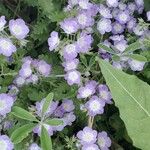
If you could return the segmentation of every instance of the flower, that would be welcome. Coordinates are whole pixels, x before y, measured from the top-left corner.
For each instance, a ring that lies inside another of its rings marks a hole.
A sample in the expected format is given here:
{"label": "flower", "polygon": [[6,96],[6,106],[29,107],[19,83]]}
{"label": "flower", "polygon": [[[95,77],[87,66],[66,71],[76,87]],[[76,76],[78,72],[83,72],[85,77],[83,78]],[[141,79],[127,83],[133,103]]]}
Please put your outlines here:
{"label": "flower", "polygon": [[107,150],[111,145],[111,141],[106,132],[105,131],[101,131],[103,132],[98,133],[98,142],[97,142],[101,150]]}
{"label": "flower", "polygon": [[17,49],[15,45],[13,45],[12,41],[10,39],[6,38],[0,38],[0,54],[2,54],[7,57],[11,56],[14,52],[16,52]]}
{"label": "flower", "polygon": [[145,14],[147,14],[147,20],[150,21],[150,11],[149,11]]}
{"label": "flower", "polygon": [[120,10],[124,10],[128,7],[127,6],[125,3],[121,2],[120,1],[118,6]]}
{"label": "flower", "polygon": [[78,0],[68,0],[68,4],[71,6],[74,6],[78,4]]}
{"label": "flower", "polygon": [[89,97],[95,93],[96,92],[96,88],[97,84],[96,81],[90,81],[86,83],[85,86],[83,86],[78,89],[78,93],[77,98],[85,98]]}
{"label": "flower", "polygon": [[29,147],[28,150],[41,150],[41,149],[36,143],[32,143]]}
{"label": "flower", "polygon": [[43,60],[40,60],[37,64],[37,69],[36,67],[37,71],[39,71],[40,74],[46,77],[49,76],[50,72],[51,74],[51,65],[47,63]]}
{"label": "flower", "polygon": [[88,127],[86,127],[82,130],[84,131],[79,131],[77,134],[78,139],[79,139],[81,144],[83,145],[87,145],[88,143],[88,145],[93,144],[96,142],[97,138],[97,131],[92,129]]}
{"label": "flower", "polygon": [[88,115],[90,116],[94,116],[98,114],[102,114],[104,111],[105,102],[96,96],[92,96],[89,101],[85,104],[86,109],[87,107]]}
{"label": "flower", "polygon": [[61,21],[60,26],[64,31],[65,33],[70,34],[77,32],[79,28],[79,26],[76,19],[74,18],[69,18],[65,19],[62,23]]}
{"label": "flower", "polygon": [[149,29],[147,27],[143,27],[138,24],[133,28],[133,32],[138,36],[140,36],[144,35],[144,33]]}
{"label": "flower", "polygon": [[101,3],[99,10],[100,15],[105,18],[109,18],[107,19],[112,18],[111,12],[109,8],[106,7],[102,4]]}
{"label": "flower", "polygon": [[64,99],[66,100],[63,100],[62,104],[61,104],[63,109],[65,112],[69,112],[73,111],[75,107],[72,100]]}
{"label": "flower", "polygon": [[14,81],[15,84],[19,87],[23,86],[25,82],[25,78],[21,77],[22,76],[17,76]]}
{"label": "flower", "polygon": [[82,150],[100,150],[98,146],[96,144],[92,144],[90,145],[84,145],[82,148]]}
{"label": "flower", "polygon": [[72,123],[73,122],[74,122],[76,118],[76,117],[73,112],[69,112],[71,113],[66,113],[63,118],[64,124],[65,126],[70,125],[71,127]]}
{"label": "flower", "polygon": [[13,19],[9,21],[9,29],[12,35],[13,35],[18,39],[20,40],[25,38],[29,32],[29,28],[28,27],[25,23],[23,19],[17,19],[15,20]]}
{"label": "flower", "polygon": [[7,94],[3,93],[1,94],[0,95],[0,115],[4,116],[10,112],[11,110],[12,105],[13,107],[14,99],[12,97]]}
{"label": "flower", "polygon": [[14,145],[10,139],[7,135],[0,135],[0,149],[3,150],[13,150],[14,149]]}
{"label": "flower", "polygon": [[111,21],[110,19],[103,18],[97,23],[97,27],[98,31],[102,34],[105,34],[105,32],[111,32],[112,28]]}
{"label": "flower", "polygon": [[118,22],[114,22],[112,25],[112,33],[115,34],[121,34],[123,31],[124,33],[125,25],[123,25]]}
{"label": "flower", "polygon": [[127,28],[129,32],[133,32],[133,30],[136,26],[137,24],[137,20],[135,18],[131,18],[127,23]]}
{"label": "flower", "polygon": [[28,78],[30,75],[31,77],[32,71],[30,64],[26,63],[24,63],[21,68],[19,72],[19,75],[24,78]]}
{"label": "flower", "polygon": [[77,48],[79,53],[86,53],[90,50],[92,42],[93,42],[93,39],[91,35],[90,34],[82,33],[81,34],[77,41]]}
{"label": "flower", "polygon": [[77,67],[79,63],[79,60],[77,59],[72,59],[74,60],[71,60],[67,61],[62,63],[64,64],[62,64],[65,69],[65,71],[75,70]]}
{"label": "flower", "polygon": [[80,72],[79,72],[75,70],[71,70],[73,71],[68,71],[65,76],[65,80],[67,80],[67,83],[70,85],[76,84],[80,84],[81,80],[81,76]]}
{"label": "flower", "polygon": [[129,11],[125,10],[126,11],[119,11],[118,15],[116,16],[116,20],[121,24],[126,24],[130,19]]}
{"label": "flower", "polygon": [[63,52],[63,56],[65,60],[71,60],[77,57],[78,54],[76,44],[69,44],[65,46]]}
{"label": "flower", "polygon": [[127,7],[130,13],[133,14],[136,9],[136,4],[134,3],[128,3],[128,6]]}
{"label": "flower", "polygon": [[89,3],[89,0],[79,0],[78,5],[79,3],[79,6],[83,9],[88,9],[90,7],[91,3]]}
{"label": "flower", "polygon": [[120,41],[114,42],[114,45],[117,50],[121,53],[124,52],[128,45],[127,46],[127,41],[126,40],[122,40]]}
{"label": "flower", "polygon": [[0,19],[0,31],[2,31],[3,30],[6,23],[5,16],[1,16]]}
{"label": "flower", "polygon": [[58,32],[54,31],[50,34],[50,37],[48,39],[49,50],[51,51],[55,49],[59,44],[60,42],[60,40],[58,36]]}
{"label": "flower", "polygon": [[100,99],[103,100],[104,100],[105,103],[111,104],[113,102],[111,101],[112,97],[110,91],[109,91],[107,86],[103,84],[100,84],[98,87],[98,94]]}
{"label": "flower", "polygon": [[107,0],[106,3],[109,7],[117,7],[118,5],[118,0]]}
{"label": "flower", "polygon": [[81,29],[84,29],[86,27],[93,26],[94,24],[94,20],[86,11],[82,11],[78,13],[80,14],[77,15],[77,20],[79,25]]}
{"label": "flower", "polygon": [[145,63],[146,62],[139,61],[132,59],[131,58],[128,62],[128,63],[130,67],[133,71],[142,71],[144,67]]}

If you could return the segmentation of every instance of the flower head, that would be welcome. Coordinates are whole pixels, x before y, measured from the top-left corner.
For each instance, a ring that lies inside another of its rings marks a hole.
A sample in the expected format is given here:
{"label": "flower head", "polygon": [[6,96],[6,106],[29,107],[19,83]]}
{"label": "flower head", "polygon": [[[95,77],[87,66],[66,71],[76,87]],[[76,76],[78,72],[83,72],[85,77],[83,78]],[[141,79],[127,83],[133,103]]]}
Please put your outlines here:
{"label": "flower head", "polygon": [[105,18],[109,18],[107,19],[112,18],[111,12],[109,8],[106,7],[102,4],[101,3],[99,10],[100,15]]}
{"label": "flower head", "polygon": [[128,63],[130,67],[133,71],[142,71],[144,67],[145,63],[145,62],[138,61],[133,59],[131,61],[131,58],[128,62]]}
{"label": "flower head", "polygon": [[65,71],[75,70],[77,67],[79,63],[79,60],[77,59],[72,59],[74,60],[71,60],[67,61],[62,63],[64,64],[62,64],[65,69]]}
{"label": "flower head", "polygon": [[2,31],[3,30],[6,23],[5,16],[1,16],[0,19],[0,31]]}
{"label": "flower head", "polygon": [[32,72],[32,70],[30,64],[26,63],[25,62],[22,66],[22,67],[19,72],[19,75],[24,78],[26,78],[30,76],[31,76]]}
{"label": "flower head", "polygon": [[123,25],[118,22],[114,22],[112,25],[112,33],[115,34],[121,34],[123,31],[124,33],[125,25]]}
{"label": "flower head", "polygon": [[73,111],[75,107],[72,100],[65,99],[65,101],[64,99],[61,105],[63,109],[65,112],[69,112]]}
{"label": "flower head", "polygon": [[36,143],[32,143],[29,147],[28,150],[41,150],[41,149]]}
{"label": "flower head", "polygon": [[15,45],[13,45],[12,41],[10,39],[6,38],[0,38],[0,54],[2,54],[7,57],[11,56],[14,52],[16,52],[17,49]]}
{"label": "flower head", "polygon": [[29,32],[29,28],[28,27],[25,23],[23,19],[17,19],[15,20],[13,19],[9,21],[9,29],[12,35],[14,35],[17,39],[21,39],[20,40],[25,38]]}
{"label": "flower head", "polygon": [[98,144],[101,150],[105,150],[109,148],[111,145],[111,141],[106,132],[105,131],[101,131],[103,132],[98,133]]}
{"label": "flower head", "polygon": [[0,95],[0,115],[4,116],[10,112],[11,110],[12,105],[13,107],[14,99],[12,97],[7,94],[3,93],[1,94]]}
{"label": "flower head", "polygon": [[50,34],[50,37],[48,39],[49,50],[51,51],[55,49],[59,44],[60,42],[60,40],[58,36],[58,32],[54,31]]}
{"label": "flower head", "polygon": [[106,2],[109,7],[117,7],[118,5],[118,0],[107,0]]}
{"label": "flower head", "polygon": [[88,127],[85,127],[83,130],[78,132],[77,135],[78,139],[79,139],[81,144],[84,145],[89,144],[87,145],[91,144],[94,144],[96,142],[97,138],[97,131],[92,129]]}
{"label": "flower head", "polygon": [[0,135],[0,149],[3,150],[13,150],[14,149],[14,145],[10,139],[7,135]]}
{"label": "flower head", "polygon": [[148,11],[147,14],[147,20],[150,21],[150,11]]}
{"label": "flower head", "polygon": [[92,144],[90,145],[84,145],[82,148],[82,150],[100,150],[98,146],[96,144]]}

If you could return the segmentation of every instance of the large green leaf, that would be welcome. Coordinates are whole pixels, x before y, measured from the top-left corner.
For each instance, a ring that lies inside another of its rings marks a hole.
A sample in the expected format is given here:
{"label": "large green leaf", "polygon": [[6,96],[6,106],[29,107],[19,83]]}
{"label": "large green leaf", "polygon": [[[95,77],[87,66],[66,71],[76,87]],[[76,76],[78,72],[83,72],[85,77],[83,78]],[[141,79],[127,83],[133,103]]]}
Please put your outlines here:
{"label": "large green leaf", "polygon": [[31,124],[27,124],[22,126],[14,131],[11,136],[11,140],[12,140],[14,144],[16,144],[20,143],[23,139],[27,137],[28,135],[33,129],[36,125],[37,124],[29,123]]}
{"label": "large green leaf", "polygon": [[34,121],[38,122],[38,121],[35,116],[30,113],[27,111],[17,106],[14,106],[11,113],[17,117],[21,118],[22,119],[30,121]]}
{"label": "large green leaf", "polygon": [[62,119],[54,118],[52,119],[48,119],[44,122],[47,124],[51,126],[54,126],[63,125],[63,123],[64,123]]}
{"label": "large green leaf", "polygon": [[42,127],[40,141],[41,139],[41,146],[43,150],[52,150],[52,146],[51,137],[49,136],[47,131],[43,125]]}
{"label": "large green leaf", "polygon": [[114,99],[116,105],[119,109],[121,118],[122,118],[126,126],[129,135],[133,141],[133,144],[139,148],[143,150],[149,150],[150,148],[150,141],[149,143],[150,135],[150,86],[146,83],[142,81],[135,76],[133,75],[129,75],[120,70],[114,68],[107,62],[103,60],[98,59],[98,61],[100,65],[102,73],[111,91],[113,99]]}

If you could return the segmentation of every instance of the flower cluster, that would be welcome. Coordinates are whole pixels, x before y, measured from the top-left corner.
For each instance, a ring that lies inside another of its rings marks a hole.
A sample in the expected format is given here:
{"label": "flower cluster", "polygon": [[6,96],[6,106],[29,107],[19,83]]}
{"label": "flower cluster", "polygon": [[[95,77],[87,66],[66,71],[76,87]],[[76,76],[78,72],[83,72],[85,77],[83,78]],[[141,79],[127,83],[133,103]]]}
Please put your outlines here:
{"label": "flower cluster", "polygon": [[5,26],[7,22],[5,19],[5,16],[1,16],[0,19],[0,36],[1,34],[0,39],[0,54],[1,54],[7,57],[11,56],[15,51],[16,53],[17,48],[17,46],[16,48],[17,42],[15,41],[19,40],[20,44],[21,47],[23,45],[20,43],[25,43],[22,41],[26,41],[24,39],[26,38],[29,32],[29,28],[28,27],[25,23],[24,20],[20,19],[16,19],[16,20],[13,19],[9,21],[9,29],[11,36],[5,31],[5,28],[7,28],[7,26]]}
{"label": "flower cluster", "polygon": [[[72,122],[74,122],[76,118],[73,111],[75,107],[72,100],[67,99],[63,100],[61,104],[60,105],[58,101],[52,101],[48,108],[48,109],[44,114],[43,116],[42,111],[42,110],[45,99],[44,99],[40,102],[36,102],[36,107],[35,105],[36,113],[41,119],[41,120],[45,120],[47,118],[57,118],[62,120],[63,122],[63,124],[56,126],[51,126],[45,123],[44,126],[47,130],[50,136],[51,136],[55,133],[54,132],[58,131],[62,131],[63,130],[65,126],[69,125],[70,127],[72,124]],[[40,137],[41,129],[41,125],[37,125],[34,129],[33,132],[38,134]]]}
{"label": "flower cluster", "polygon": [[108,149],[111,145],[111,141],[106,132],[104,131],[98,133],[97,131],[90,128],[89,127],[85,127],[81,132],[80,130],[77,134],[77,137],[79,141],[80,145],[81,144],[80,146],[82,150],[104,150]]}
{"label": "flower cluster", "polygon": [[43,60],[33,59],[30,57],[26,57],[22,59],[23,63],[21,69],[20,69],[18,74],[15,80],[14,79],[14,83],[17,87],[21,87],[25,84],[27,84],[31,83],[36,84],[38,81],[40,76],[47,77],[50,75],[51,71],[51,65],[47,63]]}

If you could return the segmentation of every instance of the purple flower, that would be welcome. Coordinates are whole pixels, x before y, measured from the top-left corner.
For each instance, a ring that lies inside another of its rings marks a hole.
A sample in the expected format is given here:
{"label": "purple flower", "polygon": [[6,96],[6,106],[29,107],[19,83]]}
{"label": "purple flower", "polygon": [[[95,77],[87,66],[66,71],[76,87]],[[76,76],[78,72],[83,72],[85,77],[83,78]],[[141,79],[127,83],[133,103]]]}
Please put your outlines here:
{"label": "purple flower", "polygon": [[0,31],[2,31],[3,30],[6,23],[5,16],[1,16],[0,19]]}
{"label": "purple flower", "polygon": [[90,7],[91,3],[89,3],[89,0],[79,0],[78,5],[79,3],[79,6],[83,9],[88,9]]}
{"label": "purple flower", "polygon": [[126,24],[130,19],[129,11],[125,10],[126,11],[119,11],[118,15],[116,16],[116,20],[121,24]]}
{"label": "purple flower", "polygon": [[74,6],[78,4],[78,0],[68,0],[68,4],[71,6]]}
{"label": "purple flower", "polygon": [[129,60],[128,63],[130,67],[133,71],[142,71],[144,67],[145,63],[146,62],[143,62],[132,59],[133,60]]}
{"label": "purple flower", "polygon": [[41,149],[36,143],[32,143],[28,149],[29,150],[41,150]]}
{"label": "purple flower", "polygon": [[115,35],[108,37],[115,42],[120,42],[118,41],[124,40],[124,35]]}
{"label": "purple flower", "polygon": [[144,35],[144,33],[149,29],[147,27],[143,27],[138,24],[137,23],[136,27],[133,28],[134,33],[138,36],[140,36]]}
{"label": "purple flower", "polygon": [[86,83],[85,86],[81,87],[78,89],[78,93],[77,98],[85,98],[89,97],[95,93],[96,91],[97,82],[95,81],[90,81]]}
{"label": "purple flower", "polygon": [[79,25],[81,29],[84,29],[86,27],[93,26],[94,24],[94,20],[86,11],[83,11],[79,12],[79,13],[77,17],[77,20]]}
{"label": "purple flower", "polygon": [[135,3],[128,3],[128,9],[131,14],[133,14],[136,9],[136,7]]}
{"label": "purple flower", "polygon": [[7,57],[11,56],[12,54],[12,53],[16,52],[17,49],[15,45],[13,45],[12,41],[10,39],[6,38],[0,38],[0,54],[2,54]]}
{"label": "purple flower", "polygon": [[77,67],[79,63],[79,60],[77,59],[72,59],[74,60],[71,60],[67,61],[62,63],[64,64],[62,64],[65,69],[65,71],[75,70]]}
{"label": "purple flower", "polygon": [[79,26],[76,19],[74,18],[69,18],[67,19],[66,19],[62,22],[60,24],[61,28],[63,29],[65,33],[70,34],[77,32],[79,28]]}
{"label": "purple flower", "polygon": [[111,98],[112,98],[111,95],[110,91],[109,91],[107,86],[103,84],[100,84],[98,87],[98,94],[101,100],[104,100],[105,103],[111,104],[112,103]]}
{"label": "purple flower", "polygon": [[99,13],[100,13],[102,17],[110,19],[108,18],[112,18],[111,12],[109,8],[106,7],[102,4],[101,4],[99,9]]}
{"label": "purple flower", "polygon": [[88,127],[86,127],[82,130],[84,131],[79,131],[77,134],[78,139],[79,139],[81,144],[83,145],[87,145],[88,143],[88,145],[93,144],[96,142],[97,138],[97,131],[92,129]]}
{"label": "purple flower", "polygon": [[66,100],[63,100],[62,104],[61,104],[64,111],[66,112],[70,112],[74,110],[75,108],[75,107],[72,100],[64,99]]}
{"label": "purple flower", "polygon": [[64,115],[65,111],[62,106],[63,105],[61,105],[57,107],[53,114],[54,116],[62,118]]}
{"label": "purple flower", "polygon": [[147,20],[150,21],[150,11],[148,11],[147,14]]}
{"label": "purple flower", "polygon": [[108,149],[111,145],[111,141],[106,132],[105,131],[101,131],[103,132],[98,133],[98,144],[101,150],[108,150]]}
{"label": "purple flower", "polygon": [[[107,40],[106,39],[103,43],[103,45],[107,46],[108,47],[112,46],[111,45],[111,43]],[[99,52],[102,53],[106,53],[106,50],[105,50],[101,48],[99,48]]]}
{"label": "purple flower", "polygon": [[142,0],[135,0],[135,2],[138,8],[145,6],[144,5],[144,1]]}
{"label": "purple flower", "polygon": [[86,10],[87,14],[89,14],[91,16],[96,16],[99,10],[98,5],[94,4],[90,4],[90,7]]}
{"label": "purple flower", "polygon": [[105,34],[105,32],[111,32],[112,28],[111,21],[110,19],[103,18],[97,23],[97,27],[98,31],[102,34]]}
{"label": "purple flower", "polygon": [[81,76],[80,72],[76,71],[77,70],[73,70],[68,72],[67,73],[65,76],[65,80],[67,80],[67,83],[70,85],[76,84],[80,84],[81,80]]}
{"label": "purple flower", "polygon": [[[56,102],[52,101],[47,110],[45,114],[46,117],[52,115],[56,109],[58,105],[58,102]],[[36,107],[35,105],[37,112],[36,110],[36,114],[40,117],[42,117],[42,111],[43,105],[45,101],[45,99],[44,99],[40,102],[36,102]]]}
{"label": "purple flower", "polygon": [[40,74],[46,77],[50,75],[51,71],[51,65],[47,63],[43,60],[40,60],[37,65],[37,69],[36,67],[37,71],[39,71]]}
{"label": "purple flower", "polygon": [[25,78],[21,77],[22,76],[17,76],[15,80],[14,81],[14,85],[15,83],[18,87],[22,87],[23,86],[25,82]]}
{"label": "purple flower", "polygon": [[112,33],[115,34],[121,34],[123,31],[124,33],[125,25],[123,25],[118,22],[114,22],[112,25]]}
{"label": "purple flower", "polygon": [[82,148],[82,150],[100,150],[98,146],[96,144],[92,144],[90,145],[84,145]]}
{"label": "purple flower", "polygon": [[38,77],[36,74],[33,74],[27,79],[30,80],[31,83],[36,84],[37,83],[39,78]]}
{"label": "purple flower", "polygon": [[133,32],[133,29],[136,27],[137,23],[137,22],[136,18],[131,18],[127,23],[127,27],[129,32]]}
{"label": "purple flower", "polygon": [[76,118],[76,117],[73,112],[69,112],[71,113],[67,113],[65,114],[63,119],[64,123],[65,126],[69,125],[70,127],[72,124],[72,122],[74,122]]}
{"label": "purple flower", "polygon": [[113,60],[113,64],[112,64],[114,68],[116,68],[122,70],[123,67],[122,66],[120,62],[114,62]]}
{"label": "purple flower", "polygon": [[79,52],[84,53],[86,53],[90,50],[92,42],[93,42],[93,39],[91,35],[89,33],[89,35],[85,33],[81,33],[80,37],[78,38],[77,43],[78,52],[81,53]]}
{"label": "purple flower", "polygon": [[27,35],[29,33],[29,29],[27,25],[25,24],[24,20],[20,19],[16,19],[16,20],[13,19],[9,21],[9,29],[12,35],[13,35],[18,39],[24,39]]}
{"label": "purple flower", "polygon": [[118,41],[114,43],[115,48],[119,51],[118,52],[122,53],[122,51],[123,53],[125,49],[126,49],[128,45],[127,46],[127,41],[126,40],[123,40],[119,41],[118,43]]}
{"label": "purple flower", "polygon": [[112,12],[112,16],[115,18],[116,18],[120,10],[116,8],[114,8]]}
{"label": "purple flower", "polygon": [[87,107],[88,115],[90,116],[94,116],[98,114],[103,114],[104,110],[105,102],[96,96],[92,96],[89,101],[85,104],[86,109]]}
{"label": "purple flower", "polygon": [[52,51],[59,45],[60,41],[60,40],[58,36],[58,32],[54,31],[50,34],[50,37],[48,39],[49,50]]}
{"label": "purple flower", "polygon": [[10,112],[14,102],[14,99],[10,96],[7,94],[3,93],[1,94],[0,95],[0,115],[4,116]]}
{"label": "purple flower", "polygon": [[71,60],[77,57],[77,56],[78,55],[77,48],[76,44],[68,44],[70,45],[66,45],[64,48],[63,52],[63,56],[65,60]]}
{"label": "purple flower", "polygon": [[30,64],[26,63],[25,62],[22,66],[22,67],[19,72],[19,75],[24,78],[28,78],[30,75],[31,77],[32,71]]}
{"label": "purple flower", "polygon": [[119,2],[119,6],[118,4],[120,10],[124,10],[128,7],[127,6],[125,3],[121,2]]}
{"label": "purple flower", "polygon": [[118,0],[107,0],[106,2],[109,7],[117,7],[118,5]]}
{"label": "purple flower", "polygon": [[14,145],[10,139],[7,135],[0,135],[0,149],[3,150],[13,150],[14,149]]}
{"label": "purple flower", "polygon": [[43,125],[48,132],[49,136],[52,136],[53,134],[53,127],[47,124],[43,124],[41,125],[38,124],[33,130],[34,133],[38,134],[39,137],[41,135],[41,131],[42,125]]}

